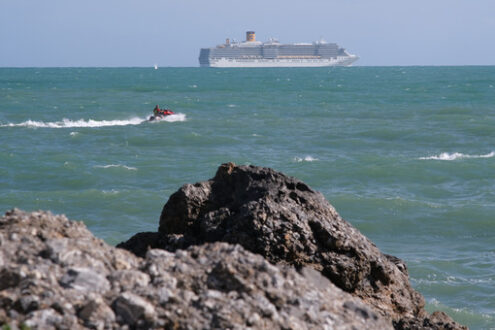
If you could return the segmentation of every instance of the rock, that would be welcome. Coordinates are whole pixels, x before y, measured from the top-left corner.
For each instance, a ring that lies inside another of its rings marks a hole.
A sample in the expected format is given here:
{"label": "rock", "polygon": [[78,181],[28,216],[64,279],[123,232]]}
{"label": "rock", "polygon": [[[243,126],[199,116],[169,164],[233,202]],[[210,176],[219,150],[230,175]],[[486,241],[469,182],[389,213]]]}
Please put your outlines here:
{"label": "rock", "polygon": [[72,315],[60,315],[58,312],[51,308],[34,311],[28,314],[22,324],[21,329],[27,327],[33,329],[77,329],[82,328],[77,324],[77,319]]}
{"label": "rock", "polygon": [[63,287],[76,289],[77,290],[89,292],[91,291],[98,292],[104,292],[110,289],[110,285],[106,278],[100,274],[96,273],[92,269],[88,268],[69,268],[62,278],[60,279],[60,283]]}
{"label": "rock", "polygon": [[30,312],[38,309],[39,305],[39,299],[37,296],[33,295],[26,295],[28,296],[23,296],[18,300],[16,305],[15,306],[16,309],[21,311],[25,313],[29,313]]}
{"label": "rock", "polygon": [[157,314],[166,313],[167,326],[175,325],[179,328],[269,328],[302,329],[317,328],[340,329],[364,328],[375,329],[390,329],[391,325],[370,308],[357,299],[337,288],[313,269],[306,269],[299,273],[292,268],[273,265],[260,256],[252,254],[238,245],[230,245],[223,242],[191,247],[185,251],[179,250],[174,254],[153,250],[148,251],[143,268],[163,290],[168,290],[156,296],[155,300],[162,299],[160,306],[167,306],[166,310],[157,309]]}
{"label": "rock", "polygon": [[85,327],[96,329],[108,329],[112,327],[112,324],[115,324],[115,315],[113,311],[105,302],[101,297],[96,297],[98,298],[92,299],[81,308],[77,315],[82,322]]}
{"label": "rock", "polygon": [[149,285],[150,279],[149,275],[140,271],[132,270],[118,270],[111,274],[110,279],[114,285],[118,285],[121,292],[122,291],[132,291],[139,287],[145,287]]}
{"label": "rock", "polygon": [[[48,212],[38,212],[26,213],[19,210],[12,210],[0,219],[0,233],[2,240],[3,265],[0,269],[0,276],[6,279],[0,289],[0,310],[7,311],[0,322],[13,327],[25,324],[39,328],[50,328],[73,329],[81,328],[83,324],[96,324],[97,329],[98,322],[91,323],[91,317],[78,317],[77,312],[84,308],[90,301],[100,297],[106,306],[110,303],[100,295],[117,296],[118,292],[113,292],[111,283],[107,280],[107,275],[118,271],[122,265],[121,259],[125,259],[129,267],[138,268],[139,258],[122,250],[111,247],[93,236],[82,223],[70,221],[64,216],[55,216]],[[106,327],[117,327],[118,323],[114,321],[104,323]],[[86,311],[82,316],[87,315]]]}
{"label": "rock", "polygon": [[[381,253],[377,247],[357,230],[339,216],[335,209],[326,201],[323,195],[315,191],[303,182],[268,168],[252,166],[239,166],[230,163],[220,166],[214,178],[207,181],[182,186],[176,193],[172,194],[162,210],[158,233],[141,233],[119,246],[142,256],[148,248],[159,248],[174,251],[211,242],[224,242],[241,245],[246,249],[262,256],[272,263],[300,267],[312,267],[341,289],[357,297],[397,325],[424,321],[429,317],[424,309],[424,298],[410,286],[406,265],[398,258]],[[235,287],[237,282],[232,277],[220,280],[221,285]],[[228,266],[220,266],[219,273],[228,275]]]}
{"label": "rock", "polygon": [[438,329],[447,330],[464,329],[468,329],[452,320],[448,315],[440,311],[436,311],[423,319],[416,319],[402,320],[398,322],[394,323],[394,328],[401,330],[434,330]]}
{"label": "rock", "polygon": [[3,290],[8,288],[17,286],[20,283],[21,279],[21,275],[15,270],[6,268],[2,268],[0,271],[0,290]]}
{"label": "rock", "polygon": [[129,292],[124,292],[113,302],[112,307],[117,317],[119,323],[133,326],[137,324],[140,319],[147,320],[152,320],[155,316],[155,309],[152,304],[147,301],[139,296],[133,294]]}
{"label": "rock", "polygon": [[[286,265],[273,265],[261,256],[251,253],[239,245],[224,243],[211,243],[172,252],[155,249],[148,250],[143,259],[124,250],[109,246],[89,233],[84,225],[47,212],[26,213],[19,210],[13,210],[0,219],[0,234],[2,238],[3,265],[0,272],[7,280],[0,291],[0,325],[14,329],[26,326],[42,329],[121,329],[176,328],[180,329],[223,328],[241,329],[249,328],[298,329],[326,328],[331,329],[392,329],[390,322],[360,300],[341,290],[312,268],[301,268],[299,272]],[[179,242],[175,237],[167,242]]]}

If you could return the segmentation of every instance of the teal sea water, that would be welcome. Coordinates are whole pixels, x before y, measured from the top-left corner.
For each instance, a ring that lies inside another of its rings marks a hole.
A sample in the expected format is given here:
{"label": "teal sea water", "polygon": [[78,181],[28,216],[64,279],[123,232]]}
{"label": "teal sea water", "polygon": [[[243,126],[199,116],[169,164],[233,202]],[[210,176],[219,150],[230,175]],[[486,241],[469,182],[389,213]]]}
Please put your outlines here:
{"label": "teal sea water", "polygon": [[[407,262],[413,286],[426,297],[428,311],[442,310],[473,329],[487,329],[495,326],[495,67],[354,67],[297,69],[109,68],[0,69],[0,209],[2,213],[14,207],[30,211],[40,209],[66,214],[70,219],[82,220],[96,236],[113,245],[140,231],[156,231],[161,210],[168,197],[182,185],[211,178],[220,164],[229,161],[270,167],[300,179],[324,194],[342,216],[363,232],[384,252],[398,256]],[[177,114],[159,122],[146,122],[155,104],[172,108]]]}

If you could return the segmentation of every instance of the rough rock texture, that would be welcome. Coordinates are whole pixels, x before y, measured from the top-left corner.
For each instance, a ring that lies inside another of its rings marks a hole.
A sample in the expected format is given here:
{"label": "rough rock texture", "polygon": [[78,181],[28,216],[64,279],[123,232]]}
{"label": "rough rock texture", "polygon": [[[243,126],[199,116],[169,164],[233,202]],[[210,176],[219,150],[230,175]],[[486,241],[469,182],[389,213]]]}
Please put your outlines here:
{"label": "rough rock texture", "polygon": [[241,245],[246,249],[262,256],[272,263],[289,265],[297,267],[311,267],[322,274],[337,286],[369,304],[398,328],[455,328],[460,326],[450,319],[445,324],[445,319],[437,322],[425,312],[423,297],[410,286],[406,265],[398,258],[381,253],[377,247],[357,230],[341,218],[336,211],[325,199],[323,195],[313,190],[301,181],[268,168],[252,166],[239,166],[229,163],[221,166],[213,179],[195,184],[186,184],[171,196],[161,212],[159,233],[142,233],[119,245],[139,255],[144,255],[149,247],[166,249],[172,251],[206,243],[220,241]]}
{"label": "rough rock texture", "polygon": [[156,249],[148,250],[143,259],[124,250],[112,247],[95,238],[82,223],[70,221],[64,216],[55,216],[46,212],[27,213],[14,209],[0,219],[0,326],[15,328],[25,326],[42,329],[115,329],[119,328],[136,329],[162,328],[169,329],[348,329],[391,329],[391,323],[360,300],[341,290],[312,268],[301,268],[299,272],[291,267],[273,265],[259,255],[254,254],[237,245],[214,243],[191,247],[174,253]]}

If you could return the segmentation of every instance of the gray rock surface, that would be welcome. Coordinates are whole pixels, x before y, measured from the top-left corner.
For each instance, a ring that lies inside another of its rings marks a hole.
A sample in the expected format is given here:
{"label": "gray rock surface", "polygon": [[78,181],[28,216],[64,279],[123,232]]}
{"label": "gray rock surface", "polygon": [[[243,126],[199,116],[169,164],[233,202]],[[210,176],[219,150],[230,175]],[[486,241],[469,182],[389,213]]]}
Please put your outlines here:
{"label": "gray rock surface", "polygon": [[[297,267],[310,267],[319,272],[334,284],[372,307],[398,328],[422,328],[443,329],[445,322],[435,322],[424,309],[424,298],[410,286],[406,264],[398,258],[381,253],[375,245],[341,217],[325,199],[323,195],[313,190],[303,182],[268,168],[252,166],[236,166],[232,163],[221,165],[214,178],[207,181],[182,186],[178,191],[170,196],[162,211],[158,233],[140,233],[119,246],[128,249],[138,255],[144,255],[148,248],[159,248],[171,251],[218,241],[241,245],[246,249],[262,256],[272,263]],[[450,325],[454,328],[461,326],[450,320]]]}
{"label": "gray rock surface", "polygon": [[250,329],[391,329],[391,323],[357,298],[339,289],[313,268],[303,266],[298,273],[293,267],[272,264],[261,256],[248,251],[239,245],[224,243],[209,243],[171,252],[155,249],[148,250],[143,259],[122,249],[111,247],[93,236],[82,223],[70,221],[64,216],[55,216],[48,212],[25,213],[19,210],[12,210],[0,219],[0,326],[20,327],[27,326],[40,329],[147,329],[151,328],[162,329]]}

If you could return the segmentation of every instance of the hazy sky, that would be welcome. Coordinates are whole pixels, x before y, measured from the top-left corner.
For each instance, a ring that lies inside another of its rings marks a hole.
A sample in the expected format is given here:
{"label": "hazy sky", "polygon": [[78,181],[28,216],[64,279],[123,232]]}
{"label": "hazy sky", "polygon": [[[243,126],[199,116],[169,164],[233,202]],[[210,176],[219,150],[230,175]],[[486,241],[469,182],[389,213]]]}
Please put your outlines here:
{"label": "hazy sky", "polygon": [[412,1],[390,0],[298,0],[172,0],[86,0],[82,1],[62,0],[0,0],[0,66],[154,66],[198,66],[199,49],[223,43],[227,37],[244,40],[246,30],[256,30],[257,39],[262,41],[274,36],[282,42],[309,42],[322,38],[330,42],[336,42],[350,52],[361,56],[356,65],[495,65],[495,0],[420,0]]}

